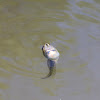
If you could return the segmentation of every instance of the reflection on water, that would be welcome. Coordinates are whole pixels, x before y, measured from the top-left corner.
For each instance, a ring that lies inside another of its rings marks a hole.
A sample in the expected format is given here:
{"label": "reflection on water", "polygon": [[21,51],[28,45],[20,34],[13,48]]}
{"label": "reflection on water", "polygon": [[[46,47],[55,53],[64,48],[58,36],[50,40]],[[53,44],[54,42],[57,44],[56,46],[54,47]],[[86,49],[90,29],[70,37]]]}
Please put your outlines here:
{"label": "reflection on water", "polygon": [[[1,1],[0,6],[0,65],[0,100],[42,100],[40,99],[47,100],[66,100],[66,98],[70,100],[85,100],[99,100],[100,96],[99,94],[100,90],[99,86],[100,82],[99,76],[100,76],[99,72],[100,46],[100,4],[99,0],[74,0],[76,1],[70,0],[61,0],[63,1],[58,0],[52,1],[44,0],[40,1],[32,0],[13,0],[15,1],[9,0],[9,2],[7,0]],[[46,75],[49,71],[46,63],[46,59],[43,57],[41,49],[42,45],[47,42],[50,43],[60,51],[60,58],[56,70],[56,74],[54,77],[43,80],[41,78]]]}

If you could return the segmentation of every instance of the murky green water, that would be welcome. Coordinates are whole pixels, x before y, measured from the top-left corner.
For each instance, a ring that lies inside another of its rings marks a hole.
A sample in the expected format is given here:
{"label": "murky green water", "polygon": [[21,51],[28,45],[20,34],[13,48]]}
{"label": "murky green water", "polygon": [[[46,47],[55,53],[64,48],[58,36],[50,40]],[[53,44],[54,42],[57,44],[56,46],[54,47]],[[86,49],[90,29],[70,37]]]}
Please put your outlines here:
{"label": "murky green water", "polygon": [[[98,0],[40,0],[1,0],[0,3],[0,100],[99,100],[100,98],[100,77],[99,79],[100,73],[100,1]],[[46,60],[43,55],[41,49],[42,45],[47,42],[50,43],[57,48],[60,53],[60,58],[57,65],[56,70],[56,75],[50,78],[46,79],[40,79],[47,75],[49,71],[46,62]]]}

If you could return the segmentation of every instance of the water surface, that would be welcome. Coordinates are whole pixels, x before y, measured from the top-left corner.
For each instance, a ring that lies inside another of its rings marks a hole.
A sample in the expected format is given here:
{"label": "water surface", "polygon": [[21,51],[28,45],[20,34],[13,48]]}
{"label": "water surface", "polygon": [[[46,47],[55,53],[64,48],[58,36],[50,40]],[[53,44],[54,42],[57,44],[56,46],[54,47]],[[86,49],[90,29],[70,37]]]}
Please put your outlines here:
{"label": "water surface", "polygon": [[[100,81],[100,69],[99,67],[100,63],[99,59],[100,59],[100,0],[50,0],[52,1],[46,0],[9,0],[9,2],[6,0],[1,0],[0,3],[0,100],[59,100],[100,100],[100,85],[99,87]],[[60,53],[60,58],[57,65],[56,70],[56,75],[50,78],[46,79],[40,79],[47,75],[49,71],[46,62],[46,60],[43,55],[41,49],[42,45],[47,42],[50,43],[57,48]]]}

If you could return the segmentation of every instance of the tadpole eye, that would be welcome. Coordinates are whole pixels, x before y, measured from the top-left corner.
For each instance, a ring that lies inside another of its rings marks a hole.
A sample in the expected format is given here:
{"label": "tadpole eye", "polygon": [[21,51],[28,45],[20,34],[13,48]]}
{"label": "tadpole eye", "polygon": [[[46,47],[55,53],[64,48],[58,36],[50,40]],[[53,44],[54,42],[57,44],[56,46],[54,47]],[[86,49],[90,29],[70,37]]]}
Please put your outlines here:
{"label": "tadpole eye", "polygon": [[49,44],[47,43],[44,45],[49,46]]}

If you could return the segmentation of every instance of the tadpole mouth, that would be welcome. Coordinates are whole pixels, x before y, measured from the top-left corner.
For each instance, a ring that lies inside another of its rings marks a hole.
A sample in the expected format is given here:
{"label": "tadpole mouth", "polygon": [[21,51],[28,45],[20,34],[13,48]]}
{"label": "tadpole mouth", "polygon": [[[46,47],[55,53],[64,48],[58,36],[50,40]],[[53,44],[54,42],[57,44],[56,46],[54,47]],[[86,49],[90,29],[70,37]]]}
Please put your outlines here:
{"label": "tadpole mouth", "polygon": [[42,48],[42,52],[44,47],[44,45]]}

